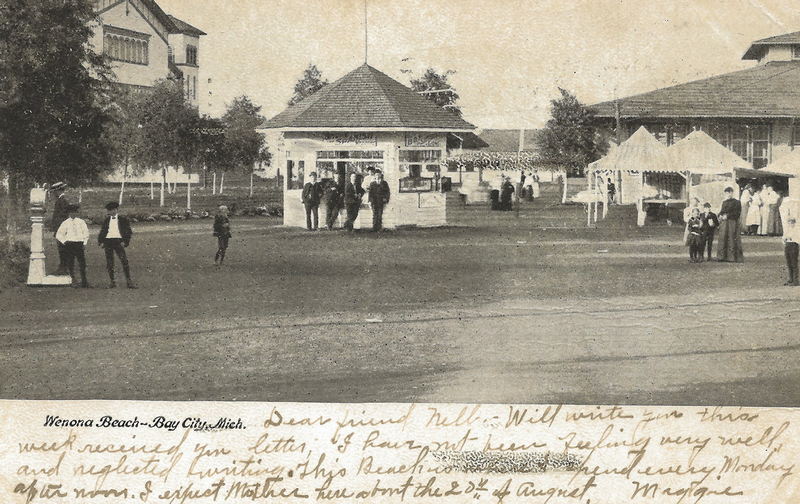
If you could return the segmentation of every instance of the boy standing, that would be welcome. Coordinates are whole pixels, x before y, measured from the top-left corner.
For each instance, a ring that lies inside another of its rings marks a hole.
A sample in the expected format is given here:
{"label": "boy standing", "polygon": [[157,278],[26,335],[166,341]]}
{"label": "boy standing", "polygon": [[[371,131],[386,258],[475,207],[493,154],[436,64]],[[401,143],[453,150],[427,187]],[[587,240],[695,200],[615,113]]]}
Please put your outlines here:
{"label": "boy standing", "polygon": [[688,242],[690,254],[690,262],[695,263],[702,262],[703,256],[703,246],[704,244],[702,234],[702,221],[700,217],[700,213],[697,208],[693,208],[689,219],[687,223],[688,237]]}
{"label": "boy standing", "polygon": [[[711,261],[714,236],[716,230],[719,226],[719,221],[717,215],[711,211],[711,204],[707,202],[703,204],[704,211],[701,217],[703,222],[701,228],[703,240],[707,255],[707,261]],[[700,258],[702,259],[702,248],[701,250]]]}
{"label": "boy standing", "polygon": [[800,250],[800,225],[798,225],[797,220],[800,215],[800,201],[793,198],[786,198],[782,203],[780,208],[783,225],[783,237],[785,257],[788,271],[788,280],[783,284],[787,286],[795,286],[800,285],[800,279],[798,276],[798,253]]}
{"label": "boy standing", "polygon": [[107,216],[103,222],[98,238],[98,245],[104,248],[106,259],[107,270],[110,278],[110,288],[116,288],[115,276],[114,253],[118,256],[122,266],[128,288],[132,289],[136,288],[131,279],[128,261],[125,248],[129,246],[130,240],[132,236],[132,230],[129,221],[126,217],[118,215],[119,204],[116,201],[108,203],[105,207],[107,211]]}
{"label": "boy standing", "polygon": [[228,207],[222,204],[219,208],[214,220],[213,231],[213,235],[218,238],[218,251],[216,252],[214,262],[216,266],[221,266],[223,263],[227,247],[231,236],[230,227],[230,221],[228,215]]}
{"label": "boy standing", "polygon": [[72,280],[72,287],[78,287],[74,269],[74,263],[77,258],[80,271],[81,279],[80,287],[85,288],[89,287],[86,272],[85,246],[88,242],[89,236],[88,228],[85,222],[76,216],[79,209],[79,205],[69,205],[67,208],[68,214],[68,218],[61,223],[56,233],[56,238],[58,242],[62,244],[65,252],[66,265]]}

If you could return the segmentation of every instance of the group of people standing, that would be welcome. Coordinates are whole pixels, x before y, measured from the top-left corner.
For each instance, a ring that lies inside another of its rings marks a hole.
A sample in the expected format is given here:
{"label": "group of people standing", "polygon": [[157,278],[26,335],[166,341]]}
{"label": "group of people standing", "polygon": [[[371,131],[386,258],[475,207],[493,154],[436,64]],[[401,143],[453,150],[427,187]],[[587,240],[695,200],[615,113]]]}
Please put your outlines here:
{"label": "group of people standing", "polygon": [[309,181],[304,185],[301,196],[306,215],[306,226],[309,231],[316,231],[319,226],[319,206],[324,201],[326,208],[326,228],[332,231],[342,209],[345,211],[346,219],[344,223],[344,230],[353,231],[355,222],[357,218],[365,195],[372,210],[372,230],[376,232],[382,230],[383,211],[390,201],[390,188],[388,184],[383,178],[382,170],[371,167],[366,170],[366,175],[362,180],[360,175],[355,172],[350,173],[348,182],[344,182],[338,172],[334,174],[333,180],[326,183],[318,182],[316,172],[310,172]]}
{"label": "group of people standing", "polygon": [[[780,195],[767,185],[758,197],[752,190],[752,186],[747,186],[740,197],[736,198],[733,187],[725,187],[725,198],[718,214],[713,214],[710,203],[704,203],[702,212],[699,206],[699,201],[695,199],[693,205],[686,208],[686,243],[689,247],[690,262],[702,262],[704,250],[707,254],[707,261],[711,260],[711,255],[715,234],[718,234],[717,261],[743,263],[744,259],[741,236],[755,231],[750,226],[765,226],[765,235],[781,235],[784,246],[784,254],[788,271],[788,278],[784,285],[800,286],[800,278],[798,274],[798,257],[800,250],[800,226],[796,223],[800,216],[800,201]],[[766,222],[757,224],[746,224],[754,207],[755,200],[755,209],[767,205]]]}
{"label": "group of people standing", "polygon": [[[72,286],[86,288],[90,286],[88,281],[85,248],[90,238],[88,227],[85,221],[78,217],[79,205],[70,203],[65,196],[66,184],[58,181],[49,188],[56,197],[50,226],[54,233],[58,249],[59,265],[55,275],[69,274],[72,280]],[[129,220],[124,216],[119,215],[119,204],[114,200],[105,205],[107,213],[98,236],[98,245],[104,249],[107,269],[110,280],[109,288],[116,288],[115,273],[115,255],[119,258],[128,288],[135,289],[136,285],[132,282],[126,250],[131,241],[132,231]],[[74,268],[77,261],[80,278],[80,283]]]}
{"label": "group of people standing", "polygon": [[492,199],[492,208],[498,210],[505,211],[509,211],[513,210],[513,198],[516,193],[520,199],[532,201],[536,198],[540,197],[540,186],[538,174],[531,172],[525,173],[523,169],[519,175],[516,188],[510,177],[505,175],[504,173],[500,175],[500,185]]}
{"label": "group of people standing", "polygon": [[779,236],[783,234],[781,218],[779,209],[784,196],[773,188],[769,183],[756,190],[752,184],[747,184],[740,197],[743,218],[741,232],[746,235]]}

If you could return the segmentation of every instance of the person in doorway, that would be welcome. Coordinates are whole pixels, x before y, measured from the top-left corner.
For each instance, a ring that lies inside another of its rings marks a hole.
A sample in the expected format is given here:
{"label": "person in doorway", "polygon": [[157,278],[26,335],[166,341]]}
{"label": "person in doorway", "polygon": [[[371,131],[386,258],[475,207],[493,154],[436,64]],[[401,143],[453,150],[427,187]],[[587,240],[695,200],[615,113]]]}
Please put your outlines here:
{"label": "person in doorway", "polygon": [[[89,238],[88,228],[85,221],[79,218],[77,213],[79,209],[78,205],[70,204],[67,208],[68,218],[61,223],[56,234],[57,241],[63,245],[65,253],[66,266],[72,280],[72,286],[76,287],[89,288],[87,277],[85,253],[85,246],[88,242]],[[79,285],[76,277],[74,267],[77,259],[81,280]]]}
{"label": "person in doorway", "polygon": [[228,209],[226,205],[220,205],[214,219],[213,230],[213,234],[218,240],[218,249],[215,255],[214,262],[217,267],[222,266],[228,246],[230,237],[232,236]]}
{"label": "person in doorway", "polygon": [[741,194],[740,198],[740,202],[742,209],[742,214],[745,218],[742,221],[742,234],[749,234],[749,228],[747,224],[747,218],[749,214],[749,209],[752,202],[754,193],[753,188],[751,184],[747,184]]}
{"label": "person in doorway", "polygon": [[345,229],[352,232],[354,228],[354,223],[358,216],[359,211],[363,195],[363,191],[358,183],[358,174],[353,171],[350,175],[350,180],[345,184],[344,195],[344,203],[346,215]]}
{"label": "person in doorway", "polygon": [[[68,186],[63,182],[55,182],[50,188],[51,193],[55,194],[55,201],[50,224],[50,228],[55,236],[60,226],[68,217],[68,207],[71,205],[66,197],[65,192]],[[67,272],[67,254],[63,244],[56,239],[59,261],[59,265],[54,275],[65,275]]]}
{"label": "person in doorway", "polygon": [[[712,212],[710,203],[706,202],[703,206],[703,212],[701,216],[702,222],[701,233],[703,240],[703,244],[705,248],[707,257],[707,261],[711,262],[714,238],[716,231],[719,226],[719,220],[716,214]],[[701,248],[700,258],[702,259],[702,250]]]}
{"label": "person in doorway", "polygon": [[390,189],[388,184],[383,178],[382,170],[376,170],[374,180],[368,188],[368,200],[371,205],[373,213],[373,232],[378,232],[382,230],[382,217],[385,206],[389,203],[390,195]]}
{"label": "person in doorway", "polygon": [[129,220],[124,216],[118,215],[119,205],[117,202],[109,202],[105,207],[107,211],[107,215],[103,222],[98,238],[98,245],[104,249],[106,258],[106,265],[110,280],[109,288],[116,288],[115,275],[115,265],[114,254],[116,254],[120,261],[128,288],[135,289],[136,287],[132,281],[129,266],[127,255],[125,249],[129,246],[132,235],[132,231]]}
{"label": "person in doorway", "polygon": [[338,172],[335,173],[333,183],[328,186],[325,199],[326,203],[326,226],[329,231],[332,230],[343,204],[344,190],[344,185],[341,176]]}
{"label": "person in doorway", "polygon": [[693,263],[702,262],[703,252],[702,221],[700,217],[700,213],[697,208],[693,208],[687,223],[688,238],[687,242],[689,247],[690,257],[689,261]]}
{"label": "person in doorway", "polygon": [[724,193],[726,198],[723,202],[719,214],[719,237],[717,253],[717,257],[719,261],[728,262],[744,262],[744,257],[742,247],[741,237],[739,229],[739,220],[741,216],[741,203],[734,195],[733,187],[726,187]]}
{"label": "person in doorway", "polygon": [[305,209],[307,230],[315,232],[318,228],[318,222],[319,216],[318,211],[322,196],[323,188],[317,181],[317,173],[312,171],[309,175],[309,181],[304,185],[301,196]]}

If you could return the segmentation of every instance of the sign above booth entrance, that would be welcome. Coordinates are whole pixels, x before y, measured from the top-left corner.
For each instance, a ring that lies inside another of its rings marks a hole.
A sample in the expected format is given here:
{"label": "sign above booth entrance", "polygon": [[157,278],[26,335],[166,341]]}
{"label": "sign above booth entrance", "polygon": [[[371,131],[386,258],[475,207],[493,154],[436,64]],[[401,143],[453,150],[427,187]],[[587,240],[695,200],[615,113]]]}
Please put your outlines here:
{"label": "sign above booth entrance", "polygon": [[325,142],[341,145],[377,145],[377,137],[374,133],[368,132],[347,132],[345,133],[324,133],[322,136]]}
{"label": "sign above booth entrance", "polygon": [[407,132],[405,135],[405,147],[440,147],[443,143],[443,137],[441,134],[431,133],[415,133]]}

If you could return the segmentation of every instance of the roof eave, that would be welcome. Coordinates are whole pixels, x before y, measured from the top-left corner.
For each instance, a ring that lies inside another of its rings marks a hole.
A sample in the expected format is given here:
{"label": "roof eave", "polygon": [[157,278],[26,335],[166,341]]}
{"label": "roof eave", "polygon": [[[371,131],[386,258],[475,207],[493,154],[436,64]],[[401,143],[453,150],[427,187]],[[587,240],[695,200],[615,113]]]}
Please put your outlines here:
{"label": "roof eave", "polygon": [[259,129],[289,132],[314,132],[337,131],[381,132],[406,132],[410,131],[437,132],[445,133],[472,132],[475,128],[470,129],[464,128],[444,128],[422,127],[345,127],[338,126],[324,127],[307,127],[285,126],[272,126],[267,125],[259,127]]}

